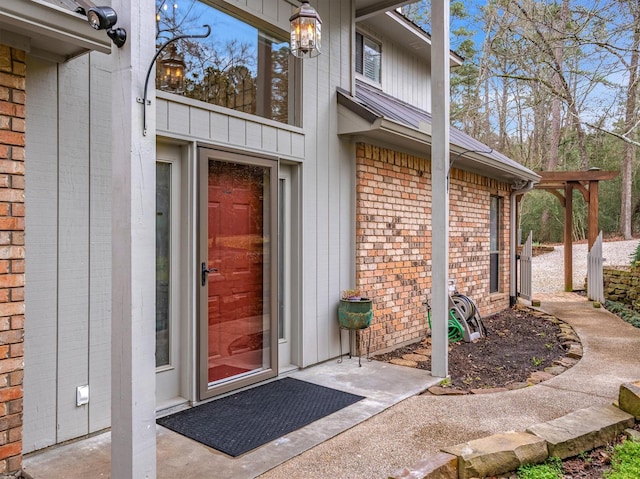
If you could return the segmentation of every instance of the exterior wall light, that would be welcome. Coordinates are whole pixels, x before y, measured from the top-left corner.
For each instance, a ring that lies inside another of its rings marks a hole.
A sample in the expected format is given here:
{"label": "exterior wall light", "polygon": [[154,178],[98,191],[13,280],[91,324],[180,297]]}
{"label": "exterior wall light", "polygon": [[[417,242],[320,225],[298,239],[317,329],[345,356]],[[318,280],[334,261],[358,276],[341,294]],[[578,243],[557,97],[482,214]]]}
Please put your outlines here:
{"label": "exterior wall light", "polygon": [[[199,38],[205,38],[209,36],[211,32],[211,27],[205,24],[201,27],[206,28],[206,32],[202,34],[185,34],[176,36],[163,43],[157,50],[148,68],[145,80],[143,98],[137,98],[137,102],[143,104],[143,135],[147,136],[147,124],[146,107],[150,102],[147,97],[149,80],[155,63],[158,58],[166,48],[175,42],[182,39]],[[167,56],[170,61],[170,66],[175,70],[168,72],[165,70],[162,74],[163,77],[161,81],[165,81],[165,76],[167,77],[167,81],[179,79],[181,85],[183,85],[184,71],[184,59],[176,52],[175,48],[172,48],[174,55],[170,51]],[[162,59],[159,63],[162,65]]]}
{"label": "exterior wall light", "polygon": [[87,12],[87,18],[90,26],[96,30],[106,30],[107,35],[119,49],[121,47],[126,43],[127,34],[123,28],[113,28],[117,21],[117,13],[110,7],[100,6],[90,8]]}
{"label": "exterior wall light", "polygon": [[117,14],[114,9],[108,6],[97,6],[90,0],[71,0],[77,7],[74,11],[86,16],[89,24],[94,30],[106,30],[107,35],[119,49],[126,43],[127,34],[124,28],[113,28],[117,21]]}
{"label": "exterior wall light", "polygon": [[158,89],[178,94],[184,94],[184,81],[185,63],[183,55],[177,52],[175,44],[170,44],[167,49],[167,54],[158,60],[159,80],[156,85]]}
{"label": "exterior wall light", "polygon": [[291,52],[295,57],[302,58],[312,58],[318,56],[321,52],[321,27],[322,21],[319,15],[313,7],[309,5],[309,0],[302,0],[300,7],[296,9],[294,13],[290,18],[290,27],[291,39],[290,46]]}

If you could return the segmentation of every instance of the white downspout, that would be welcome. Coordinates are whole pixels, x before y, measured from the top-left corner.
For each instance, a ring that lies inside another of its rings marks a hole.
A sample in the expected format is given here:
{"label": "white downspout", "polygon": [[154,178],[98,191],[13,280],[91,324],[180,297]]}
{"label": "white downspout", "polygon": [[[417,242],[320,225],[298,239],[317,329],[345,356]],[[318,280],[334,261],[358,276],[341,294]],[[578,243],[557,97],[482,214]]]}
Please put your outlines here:
{"label": "white downspout", "polygon": [[513,307],[517,301],[517,275],[516,271],[517,251],[517,236],[518,226],[516,223],[516,212],[517,204],[516,197],[532,190],[534,185],[533,181],[529,180],[525,187],[512,191],[510,197],[510,263],[510,306]]}

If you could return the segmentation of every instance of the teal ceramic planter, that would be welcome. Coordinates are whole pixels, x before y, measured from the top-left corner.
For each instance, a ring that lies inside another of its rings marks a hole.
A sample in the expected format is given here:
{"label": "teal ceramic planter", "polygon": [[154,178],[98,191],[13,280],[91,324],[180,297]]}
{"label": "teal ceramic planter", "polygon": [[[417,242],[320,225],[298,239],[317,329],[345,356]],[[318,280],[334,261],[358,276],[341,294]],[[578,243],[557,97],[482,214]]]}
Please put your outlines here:
{"label": "teal ceramic planter", "polygon": [[341,299],[338,309],[338,317],[340,328],[355,330],[368,328],[370,325],[373,317],[372,300],[367,298],[362,298],[358,300],[353,300]]}

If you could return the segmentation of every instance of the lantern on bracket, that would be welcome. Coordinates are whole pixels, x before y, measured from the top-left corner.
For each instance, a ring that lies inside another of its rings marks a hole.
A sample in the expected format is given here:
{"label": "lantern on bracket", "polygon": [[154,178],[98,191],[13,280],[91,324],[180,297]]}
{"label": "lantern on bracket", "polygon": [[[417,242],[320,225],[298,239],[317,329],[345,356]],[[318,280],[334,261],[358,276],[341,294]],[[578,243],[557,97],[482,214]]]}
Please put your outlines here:
{"label": "lantern on bracket", "polygon": [[165,55],[158,61],[158,83],[157,87],[161,90],[179,94],[184,94],[184,82],[185,64],[184,57],[177,50],[175,44],[170,44]]}
{"label": "lantern on bracket", "polygon": [[300,7],[298,7],[290,18],[291,52],[295,57],[302,58],[312,58],[318,56],[321,51],[321,27],[322,21],[319,15],[314,8],[310,5],[308,0],[302,0]]}

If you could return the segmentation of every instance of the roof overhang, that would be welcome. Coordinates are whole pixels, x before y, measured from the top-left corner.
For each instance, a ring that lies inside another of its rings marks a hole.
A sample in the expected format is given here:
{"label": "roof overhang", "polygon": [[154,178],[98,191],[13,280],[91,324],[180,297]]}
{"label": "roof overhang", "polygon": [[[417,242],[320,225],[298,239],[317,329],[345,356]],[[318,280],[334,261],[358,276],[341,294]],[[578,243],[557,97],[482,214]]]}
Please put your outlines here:
{"label": "roof overhang", "polygon": [[362,20],[370,16],[378,14],[387,11],[415,2],[415,0],[407,0],[403,1],[391,0],[355,0],[355,17],[356,21]]}
{"label": "roof overhang", "polygon": [[89,51],[98,51],[104,53],[111,53],[111,42],[104,31],[96,31],[90,27],[85,16],[42,0],[1,0],[0,5],[0,43],[23,50],[33,56],[61,63]]}
{"label": "roof overhang", "polygon": [[[417,56],[427,62],[430,62],[432,42],[430,35],[418,26],[402,15],[392,10],[369,17],[362,23],[387,36],[400,44],[405,45]],[[454,52],[451,52],[450,59],[450,66],[453,68],[462,65],[463,59]]]}
{"label": "roof overhang", "polygon": [[[339,90],[337,94],[338,104],[338,134],[345,137],[349,137],[354,141],[361,141],[378,146],[427,158],[431,158],[431,125],[423,124],[417,129],[394,120],[386,118],[369,109],[347,94]],[[540,176],[525,168],[502,162],[494,156],[494,152],[488,147],[486,152],[470,151],[464,147],[452,141],[450,145],[450,163],[452,167],[471,172],[516,186],[521,186],[523,182],[530,181],[534,183],[540,181]]]}

